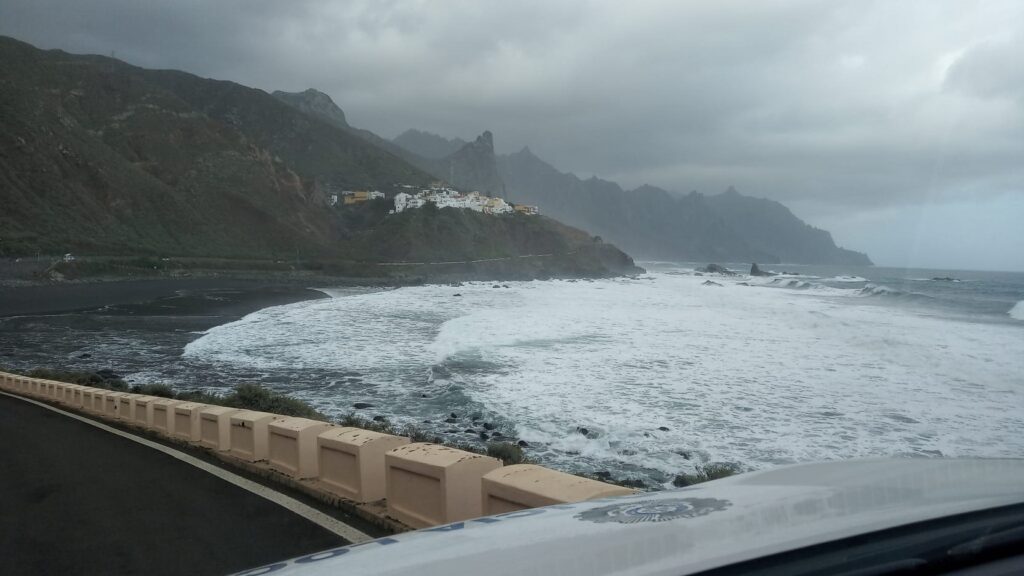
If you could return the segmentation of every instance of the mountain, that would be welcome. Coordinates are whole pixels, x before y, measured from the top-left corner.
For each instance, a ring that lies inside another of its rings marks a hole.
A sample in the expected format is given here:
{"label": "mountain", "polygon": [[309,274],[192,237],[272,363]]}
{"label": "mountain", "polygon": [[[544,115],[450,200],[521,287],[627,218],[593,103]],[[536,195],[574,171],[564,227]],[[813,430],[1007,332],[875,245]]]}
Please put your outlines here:
{"label": "mountain", "polygon": [[509,199],[516,202],[538,205],[543,213],[596,234],[635,254],[651,259],[674,260],[743,261],[778,261],[774,254],[755,249],[734,233],[727,223],[696,194],[679,197],[659,188],[647,186],[625,192],[617,183],[594,178],[583,180],[571,174],[563,173],[536,157],[527,147],[519,152],[498,158],[499,171],[506,184]]}
{"label": "mountain", "polygon": [[469,143],[459,138],[448,139],[435,134],[413,129],[404,132],[392,140],[393,143],[410,152],[427,159],[440,159],[455,153]]}
{"label": "mountain", "polygon": [[454,153],[438,160],[434,160],[429,164],[418,164],[421,168],[439,176],[444,180],[459,188],[478,191],[494,196],[505,197],[505,187],[498,170],[491,132],[485,131],[471,143],[467,143]]}
{"label": "mountain", "polygon": [[[427,185],[434,177],[373,143],[347,124],[343,113],[324,94],[305,92],[302,101],[282,102],[282,97],[230,82],[206,79],[179,71],[143,69],[109,58],[40,50],[11,38],[0,37],[0,220],[0,256],[73,253],[96,256],[141,255],[263,259],[319,258],[326,261],[371,263],[372,273],[386,275],[375,264],[397,255],[386,233],[404,230],[400,223],[415,220],[421,228],[461,222],[451,234],[464,235],[455,258],[519,258],[536,248],[521,238],[535,233],[562,240],[546,244],[550,249],[566,249],[554,263],[529,268],[551,276],[574,269],[597,275],[634,270],[629,258],[607,243],[594,250],[590,236],[548,219],[517,215],[499,218],[462,214],[454,210],[428,211],[416,217],[389,218],[387,201],[353,209],[329,206],[328,195],[344,189],[373,188],[393,194],[397,183]],[[450,252],[437,235],[403,237],[440,257]],[[628,261],[628,266],[614,271],[604,266]]]}
{"label": "mountain", "polygon": [[[675,194],[653,186],[643,186],[634,190],[624,190],[616,183],[596,178],[583,180],[570,173],[564,173],[537,157],[527,147],[514,154],[493,156],[493,138],[486,131],[483,137],[459,151],[457,161],[450,156],[442,160],[421,160],[415,165],[436,176],[469,188],[496,190],[500,188],[505,197],[513,202],[538,205],[543,213],[607,239],[631,253],[649,259],[700,261],[743,261],[870,265],[870,259],[864,254],[837,247],[829,233],[806,224],[778,202],[744,196],[732,189],[720,195],[708,196],[694,192],[687,195]],[[497,170],[496,176],[490,173],[492,158]],[[428,135],[426,140],[443,141],[441,137]]]}
{"label": "mountain", "polygon": [[499,196],[504,195],[504,187],[497,170],[492,134],[486,131],[473,142],[466,142],[458,138],[449,140],[439,136],[415,130],[408,130],[391,142],[370,131],[349,125],[342,109],[327,95],[314,89],[301,92],[293,93],[274,91],[273,96],[300,111],[325,121],[384,150],[458,188],[477,191]]}
{"label": "mountain", "polygon": [[731,187],[721,194],[706,197],[705,202],[749,245],[757,250],[777,255],[783,262],[820,264],[872,265],[866,254],[849,250],[836,246],[830,233],[807,224],[798,218],[784,205],[773,200],[744,196]]}

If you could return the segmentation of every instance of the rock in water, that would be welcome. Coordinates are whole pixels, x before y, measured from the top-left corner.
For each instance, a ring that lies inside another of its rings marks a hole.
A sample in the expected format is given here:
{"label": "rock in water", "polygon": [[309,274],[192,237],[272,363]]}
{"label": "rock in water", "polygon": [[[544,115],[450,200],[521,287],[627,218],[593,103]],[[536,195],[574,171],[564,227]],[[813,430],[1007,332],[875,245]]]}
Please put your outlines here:
{"label": "rock in water", "polygon": [[721,265],[710,263],[705,268],[701,270],[701,272],[719,274],[729,276],[734,276],[735,273]]}
{"label": "rock in water", "polygon": [[723,285],[716,282],[710,281],[712,280],[707,280],[702,283],[703,286],[713,286],[720,287]]}
{"label": "rock in water", "polygon": [[765,272],[760,269],[756,263],[752,263],[750,274],[752,276],[774,276],[774,274],[769,272]]}
{"label": "rock in water", "polygon": [[352,405],[356,409],[362,409],[371,408],[375,406],[374,404],[363,402],[357,402]]}

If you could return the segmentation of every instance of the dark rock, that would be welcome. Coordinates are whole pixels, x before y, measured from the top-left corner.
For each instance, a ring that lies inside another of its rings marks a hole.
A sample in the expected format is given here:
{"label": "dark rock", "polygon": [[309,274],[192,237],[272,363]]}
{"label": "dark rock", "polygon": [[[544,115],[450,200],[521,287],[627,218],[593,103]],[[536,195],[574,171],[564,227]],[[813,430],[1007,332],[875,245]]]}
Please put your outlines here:
{"label": "dark rock", "polygon": [[520,447],[529,447],[530,445],[527,441],[523,440],[519,440],[516,444]]}
{"label": "dark rock", "polygon": [[421,393],[420,396],[422,398],[426,398],[429,396],[425,393]]}
{"label": "dark rock", "polygon": [[455,429],[448,429],[444,431],[446,432],[445,433],[453,434],[459,432],[459,430]]}
{"label": "dark rock", "polygon": [[373,417],[373,421],[379,422],[383,422],[386,421],[386,417],[381,415],[377,415]]}
{"label": "dark rock", "polygon": [[375,405],[370,403],[362,402],[357,402],[352,405],[356,409],[362,409],[371,408],[375,407]]}
{"label": "dark rock", "polygon": [[760,269],[756,263],[752,263],[750,274],[752,276],[774,276],[775,274],[769,272],[765,272]]}
{"label": "dark rock", "polygon": [[450,418],[454,418],[452,419],[458,418],[458,416],[455,412],[451,412],[453,413],[450,413]]}
{"label": "dark rock", "polygon": [[477,433],[477,431],[473,429],[466,429],[465,428],[464,433],[469,434],[476,435]]}
{"label": "dark rock", "polygon": [[495,428],[494,424],[486,422],[483,425],[484,429],[489,431],[494,429]]}
{"label": "dark rock", "polygon": [[508,288],[510,287],[506,284],[503,284],[502,287],[507,289]]}
{"label": "dark rock", "polygon": [[577,427],[575,431],[585,436],[589,435],[589,431],[587,428],[583,427]]}
{"label": "dark rock", "polygon": [[456,297],[460,297],[463,295],[460,293],[456,293],[452,296]]}
{"label": "dark rock", "polygon": [[448,418],[443,421],[446,423],[453,424],[457,422],[457,419],[455,418]]}
{"label": "dark rock", "polygon": [[496,431],[495,431],[491,433],[491,437],[494,439],[502,438],[503,436],[500,432]]}
{"label": "dark rock", "polygon": [[699,272],[695,272],[694,275],[695,276],[703,277],[704,275],[704,274]]}
{"label": "dark rock", "polygon": [[736,284],[740,286],[749,286],[751,285],[747,282],[740,282]]}
{"label": "dark rock", "polygon": [[496,284],[491,287],[493,288],[499,288],[502,286]]}
{"label": "dark rock", "polygon": [[594,473],[594,476],[603,480],[610,480],[612,477],[611,473],[608,471],[601,470],[603,471],[598,471]]}
{"label": "dark rock", "polygon": [[722,284],[709,280],[707,280],[702,283],[702,286],[707,286],[722,287]]}
{"label": "dark rock", "polygon": [[720,274],[728,276],[732,276],[736,275],[735,273],[721,265],[710,263],[704,269],[700,270],[701,272],[717,274]]}
{"label": "dark rock", "polygon": [[491,437],[485,432],[479,432],[479,436],[481,440],[485,441],[489,439]]}
{"label": "dark rock", "polygon": [[427,424],[433,423],[432,422],[432,421],[428,419],[429,420],[423,420],[422,423]]}
{"label": "dark rock", "polygon": [[82,359],[92,358],[91,357],[93,356],[89,353],[85,353],[78,355],[77,358]]}
{"label": "dark rock", "polygon": [[660,426],[658,429],[658,430],[667,432],[667,431],[671,430],[668,427],[664,426]]}

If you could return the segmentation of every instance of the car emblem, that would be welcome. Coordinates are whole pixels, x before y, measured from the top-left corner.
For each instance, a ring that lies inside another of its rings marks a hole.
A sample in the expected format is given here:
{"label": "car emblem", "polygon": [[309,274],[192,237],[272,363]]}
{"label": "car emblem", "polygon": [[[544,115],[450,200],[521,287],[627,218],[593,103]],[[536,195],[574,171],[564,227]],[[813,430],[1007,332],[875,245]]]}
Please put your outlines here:
{"label": "car emblem", "polygon": [[673,498],[669,499],[655,499],[636,502],[612,504],[584,511],[575,515],[575,519],[600,523],[613,522],[627,524],[646,522],[661,522],[684,518],[691,518],[708,515],[713,512],[724,510],[731,505],[729,501],[711,498]]}

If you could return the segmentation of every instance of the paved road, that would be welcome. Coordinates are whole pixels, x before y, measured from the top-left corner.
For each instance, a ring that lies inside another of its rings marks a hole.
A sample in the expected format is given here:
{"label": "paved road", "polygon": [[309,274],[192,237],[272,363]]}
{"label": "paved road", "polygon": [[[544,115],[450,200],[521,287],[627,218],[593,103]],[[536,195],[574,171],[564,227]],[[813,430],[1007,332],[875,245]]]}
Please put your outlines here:
{"label": "paved road", "polygon": [[7,575],[34,574],[176,574],[223,574],[345,544],[337,535],[269,501],[160,452],[27,402],[0,395],[0,573]]}

